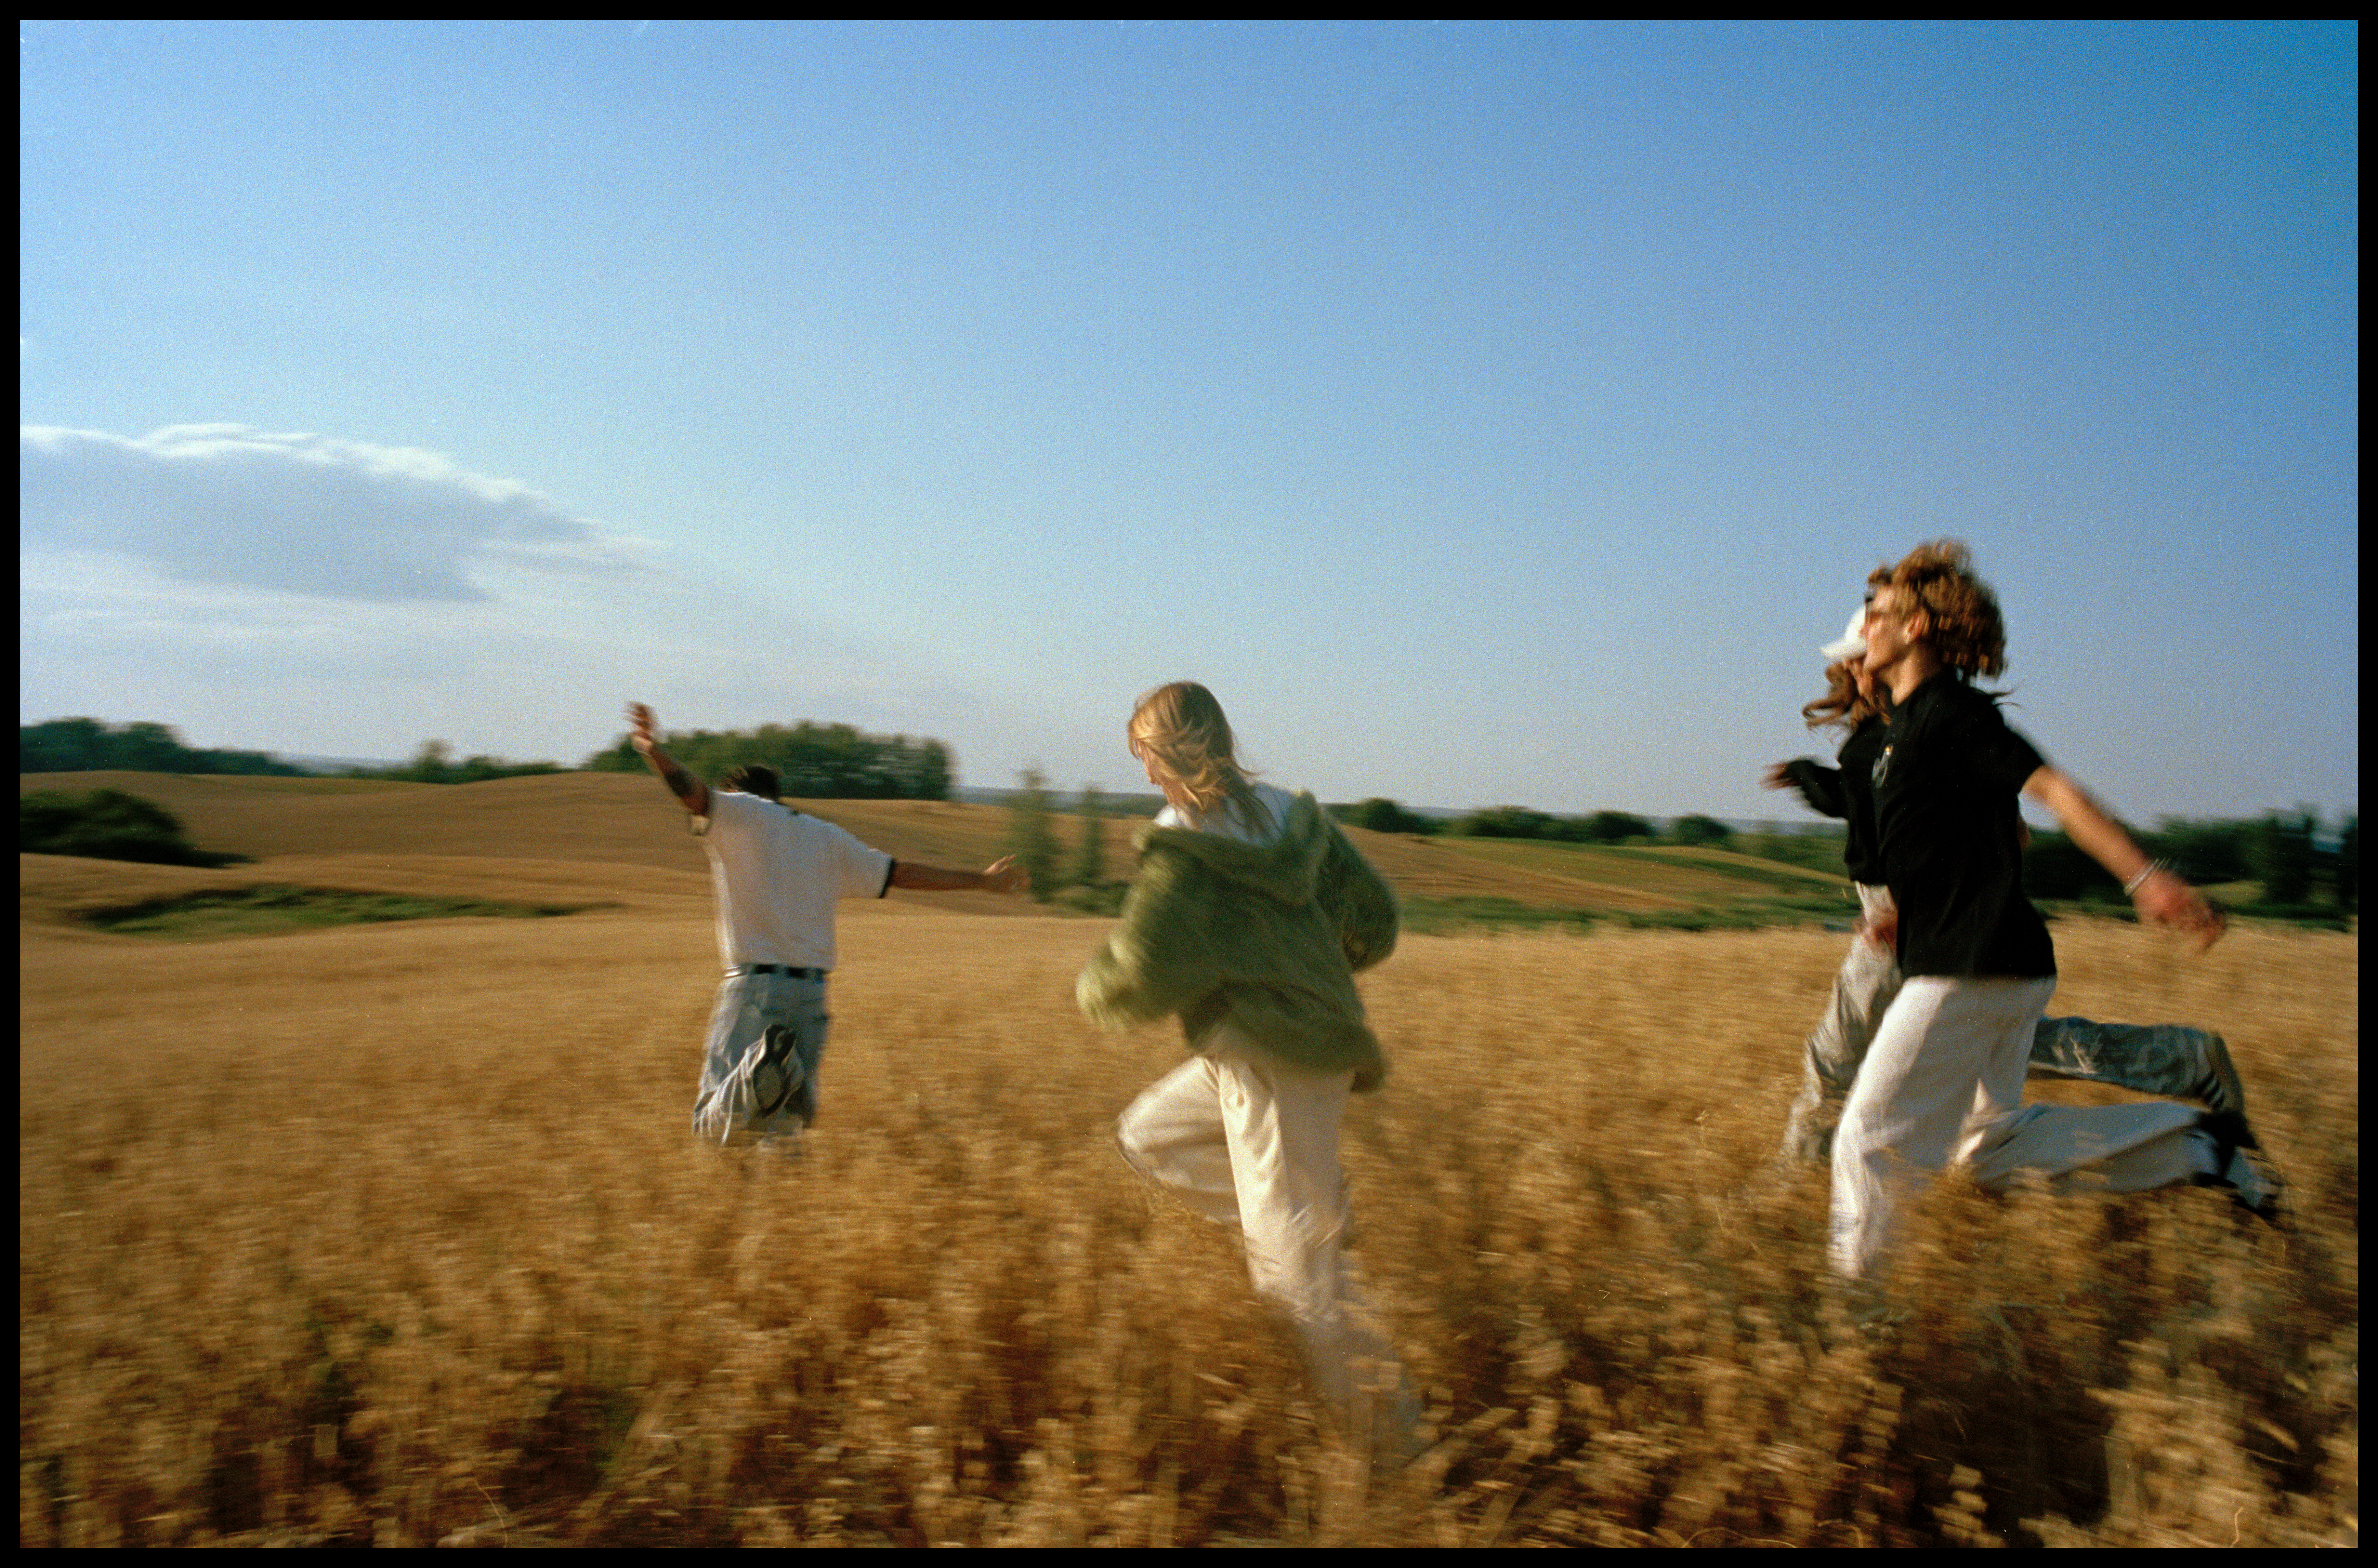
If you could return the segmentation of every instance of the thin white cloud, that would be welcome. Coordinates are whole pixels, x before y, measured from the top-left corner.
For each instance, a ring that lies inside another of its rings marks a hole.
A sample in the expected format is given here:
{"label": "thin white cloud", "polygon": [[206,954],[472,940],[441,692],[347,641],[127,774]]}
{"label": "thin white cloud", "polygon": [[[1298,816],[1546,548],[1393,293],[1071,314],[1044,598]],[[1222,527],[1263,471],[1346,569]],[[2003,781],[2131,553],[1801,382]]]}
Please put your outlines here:
{"label": "thin white cloud", "polygon": [[135,440],[102,432],[41,426],[20,426],[20,540],[25,547],[110,552],[134,557],[170,578],[351,601],[471,601],[489,597],[468,575],[474,561],[582,576],[640,571],[639,543],[607,533],[523,485],[467,471],[435,452],[224,425],[169,426]]}

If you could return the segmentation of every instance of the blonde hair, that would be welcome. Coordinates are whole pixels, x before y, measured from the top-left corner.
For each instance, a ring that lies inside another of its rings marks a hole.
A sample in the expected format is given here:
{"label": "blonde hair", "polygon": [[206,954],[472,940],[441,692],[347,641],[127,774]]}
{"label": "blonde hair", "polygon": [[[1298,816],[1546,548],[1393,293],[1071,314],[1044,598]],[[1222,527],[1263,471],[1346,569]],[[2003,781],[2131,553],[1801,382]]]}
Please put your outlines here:
{"label": "blonde hair", "polygon": [[1148,690],[1136,700],[1127,728],[1127,744],[1134,756],[1150,763],[1174,784],[1196,818],[1208,818],[1227,807],[1252,832],[1268,826],[1268,815],[1255,794],[1247,773],[1235,758],[1234,736],[1218,701],[1207,688],[1195,682],[1177,681]]}

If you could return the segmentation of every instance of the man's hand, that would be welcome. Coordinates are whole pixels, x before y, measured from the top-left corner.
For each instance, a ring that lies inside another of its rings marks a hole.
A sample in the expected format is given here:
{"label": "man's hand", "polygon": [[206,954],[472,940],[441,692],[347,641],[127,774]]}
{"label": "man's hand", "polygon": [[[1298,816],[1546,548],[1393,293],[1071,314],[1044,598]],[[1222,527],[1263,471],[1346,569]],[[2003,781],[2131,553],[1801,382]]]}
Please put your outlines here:
{"label": "man's hand", "polygon": [[1895,951],[1898,916],[1896,909],[1892,908],[1870,919],[1861,919],[1857,933],[1867,940],[1887,951]]}
{"label": "man's hand", "polygon": [[706,816],[710,800],[709,787],[672,759],[659,741],[656,719],[652,708],[638,701],[628,704],[627,714],[631,725],[630,742],[690,814]]}
{"label": "man's hand", "polygon": [[2222,936],[2227,927],[2222,916],[2180,878],[2158,868],[2149,871],[2132,895],[2142,920],[2177,930],[2192,939],[2195,951],[2202,953]]}
{"label": "man's hand", "polygon": [[1005,893],[1029,887],[1029,877],[1011,855],[979,872],[949,868],[916,861],[895,859],[889,885],[913,891],[944,892],[979,890]]}

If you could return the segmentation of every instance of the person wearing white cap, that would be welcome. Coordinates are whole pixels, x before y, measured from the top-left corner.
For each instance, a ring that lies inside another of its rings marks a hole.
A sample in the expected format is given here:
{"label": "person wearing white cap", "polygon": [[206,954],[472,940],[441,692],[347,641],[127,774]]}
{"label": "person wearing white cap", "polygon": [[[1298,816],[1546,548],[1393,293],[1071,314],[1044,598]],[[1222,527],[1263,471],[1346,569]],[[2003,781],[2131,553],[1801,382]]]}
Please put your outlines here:
{"label": "person wearing white cap", "polygon": [[1832,1126],[1885,1009],[1898,991],[1901,978],[1892,946],[1895,913],[1874,850],[1870,771],[1882,748],[1886,728],[1871,677],[1863,670],[1862,605],[1842,639],[1824,645],[1828,694],[1802,709],[1810,728],[1839,726],[1846,731],[1832,769],[1808,758],[1774,764],[1762,780],[1768,788],[1795,788],[1814,810],[1844,820],[1844,860],[1861,904],[1861,916],[1817,1027],[1805,1040],[1802,1086],[1787,1119],[1783,1153],[1787,1160],[1819,1160],[1830,1152]]}
{"label": "person wearing white cap", "polygon": [[2222,933],[2222,919],[2186,883],[2144,856],[2114,820],[2003,720],[1995,699],[1970,683],[2004,671],[2004,630],[1994,592],[1975,574],[1966,547],[1948,539],[1923,545],[1869,577],[1863,664],[1890,697],[1890,732],[1872,770],[1874,843],[1896,909],[1895,947],[1904,984],[1881,1019],[1846,1099],[1832,1146],[1831,1267],[1847,1280],[1873,1279],[1887,1260],[1898,1202],[1908,1183],[1952,1163],[1967,1167],[1984,1187],[2000,1187],[2024,1169],[2047,1175],[2057,1187],[2128,1192],[2183,1183],[2222,1187],[2263,1219],[2279,1219],[2278,1183],[2248,1154],[2242,1117],[2165,1102],[2083,1107],[2020,1103],[2039,1017],[2057,983],[2053,941],[2021,887],[2019,794],[2042,802],[2078,845],[2120,881],[2144,918],[2211,943]]}
{"label": "person wearing white cap", "polygon": [[[1802,1086],[1791,1107],[1778,1156],[1785,1164],[1829,1160],[1834,1124],[1880,1021],[1904,982],[1895,952],[1896,914],[1875,852],[1871,772],[1888,732],[1872,676],[1864,667],[1863,604],[1841,639],[1824,645],[1828,694],[1802,709],[1810,727],[1846,728],[1834,769],[1805,758],[1776,764],[1764,775],[1767,787],[1796,789],[1813,810],[1845,820],[1843,856],[1862,907],[1861,918],[1817,1026],[1804,1042]],[[2220,1034],[2177,1024],[2109,1024],[2080,1017],[2042,1017],[2034,1033],[2026,1076],[2096,1082],[2141,1093],[2197,1100],[2215,1113],[2235,1113],[2243,1128],[2246,1093]],[[2240,1140],[2252,1148],[2257,1143],[2249,1129]],[[2019,842],[2029,837],[2019,822]]]}

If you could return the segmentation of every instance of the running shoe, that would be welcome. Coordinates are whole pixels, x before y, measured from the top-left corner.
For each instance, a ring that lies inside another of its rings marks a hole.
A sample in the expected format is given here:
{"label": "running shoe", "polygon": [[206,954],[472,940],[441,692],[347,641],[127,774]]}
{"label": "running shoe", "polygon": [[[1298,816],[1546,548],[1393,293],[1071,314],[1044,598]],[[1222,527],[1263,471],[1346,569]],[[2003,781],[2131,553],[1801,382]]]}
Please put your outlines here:
{"label": "running shoe", "polygon": [[755,1119],[765,1120],[782,1110],[805,1083],[806,1071],[796,1044],[795,1033],[782,1024],[768,1027],[759,1047],[759,1058],[751,1070],[751,1083],[754,1100]]}
{"label": "running shoe", "polygon": [[2214,1033],[2207,1035],[2207,1073],[2193,1095],[2215,1113],[2231,1113],[2237,1118],[2239,1132],[2235,1142],[2247,1149],[2259,1149],[2260,1143],[2245,1119],[2245,1095],[2241,1080],[2221,1035]]}
{"label": "running shoe", "polygon": [[2217,1169],[2203,1182],[2228,1191],[2236,1203],[2266,1223],[2282,1227],[2287,1224],[2286,1184],[2275,1167],[2245,1141],[2246,1129],[2242,1116],[2230,1111],[2204,1116],[2199,1127],[2216,1141]]}

